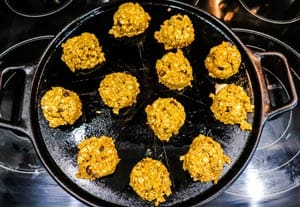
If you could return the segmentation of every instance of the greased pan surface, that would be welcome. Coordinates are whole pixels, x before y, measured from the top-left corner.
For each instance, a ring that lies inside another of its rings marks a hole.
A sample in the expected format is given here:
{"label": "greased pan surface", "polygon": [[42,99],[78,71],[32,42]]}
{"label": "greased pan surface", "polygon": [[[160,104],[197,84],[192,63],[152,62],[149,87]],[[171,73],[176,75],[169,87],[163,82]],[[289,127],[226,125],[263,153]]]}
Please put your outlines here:
{"label": "greased pan surface", "polygon": [[[262,94],[256,70],[245,47],[229,29],[213,17],[198,9],[185,4],[172,1],[151,0],[139,2],[151,17],[150,26],[139,42],[123,40],[117,40],[107,33],[112,26],[113,14],[121,3],[114,3],[98,8],[75,20],[59,33],[49,46],[43,55],[33,79],[30,116],[34,144],[40,157],[51,175],[69,192],[82,201],[90,205],[109,206],[152,206],[153,204],[140,199],[129,186],[129,175],[132,167],[140,160],[146,157],[151,157],[162,161],[169,170],[172,183],[172,194],[162,206],[186,206],[204,203],[215,197],[240,174],[250,158],[257,144],[264,118],[262,111]],[[162,57],[166,52],[161,44],[154,39],[154,32],[158,31],[163,21],[178,13],[188,15],[192,21],[195,29],[195,41],[188,47],[183,49],[185,55],[189,60],[193,68],[193,77],[192,86],[180,92],[172,91],[159,84],[156,76],[155,67],[156,60]],[[232,163],[225,166],[222,176],[217,184],[193,182],[188,173],[183,171],[179,157],[187,152],[190,142],[200,133],[210,136],[222,145],[224,152],[231,158]],[[115,143],[121,160],[114,174],[94,181],[79,179],[74,176],[77,170],[76,158],[78,150],[76,145],[86,137],[102,135],[111,136],[116,139]],[[248,120],[253,124],[253,131],[240,131],[239,126],[225,125],[216,120],[210,110],[211,100],[208,96],[215,91],[215,84],[224,82],[237,84],[243,86],[251,98],[255,107],[255,111]],[[81,34],[83,32],[90,32],[96,34],[105,53],[106,63],[90,74],[73,74],[61,60],[62,51],[61,44],[71,37]],[[78,93],[83,103],[83,115],[74,125],[50,129],[41,112],[40,102],[42,95],[53,86],[61,86]],[[169,142],[162,142],[157,139],[146,123],[145,107],[159,97],[173,97],[183,104],[187,115],[185,123],[177,136],[173,136]],[[134,106],[120,110],[120,115],[114,115],[111,109],[104,105],[98,93],[99,83],[107,73],[125,71],[137,77],[141,91]],[[239,73],[230,79],[223,81],[210,78],[204,67],[204,60],[210,48],[223,41],[229,41],[237,46],[242,56],[242,62]]]}

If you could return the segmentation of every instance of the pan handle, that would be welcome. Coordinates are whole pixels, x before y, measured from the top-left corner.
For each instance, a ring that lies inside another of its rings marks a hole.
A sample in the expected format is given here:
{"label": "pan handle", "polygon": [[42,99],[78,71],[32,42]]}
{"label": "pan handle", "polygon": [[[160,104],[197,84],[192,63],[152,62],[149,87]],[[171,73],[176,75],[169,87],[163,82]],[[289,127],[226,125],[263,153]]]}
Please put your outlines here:
{"label": "pan handle", "polygon": [[278,52],[258,52],[254,54],[259,64],[259,68],[262,68],[263,61],[266,57],[273,61],[272,62],[276,61],[281,63],[284,67],[281,68],[286,71],[284,71],[284,75],[286,75],[286,80],[284,84],[287,88],[288,96],[289,100],[284,104],[281,106],[277,107],[272,106],[270,102],[270,94],[273,92],[268,87],[267,81],[262,71],[260,75],[261,76],[263,76],[262,81],[263,82],[262,86],[262,90],[265,96],[265,97],[269,97],[265,100],[263,102],[264,105],[263,108],[265,115],[266,118],[269,119],[277,115],[287,111],[293,108],[297,105],[298,101],[298,98],[294,83],[288,62],[285,56],[282,54]]}
{"label": "pan handle", "polygon": [[[30,103],[31,84],[33,75],[36,65],[22,65],[24,66],[19,66],[7,67],[0,71],[0,107],[2,106],[4,98],[6,94],[4,93],[6,84],[9,80],[4,79],[5,75],[11,74],[10,75],[11,78],[14,75],[18,75],[22,74],[23,85],[18,85],[15,87],[21,87],[22,89],[20,94],[16,94],[20,97],[17,97],[18,101],[14,100],[12,104],[11,117],[9,120],[3,116],[2,111],[0,111],[0,127],[14,131],[20,132],[30,138],[31,138],[30,121],[29,115]],[[14,103],[18,102],[20,103]]]}

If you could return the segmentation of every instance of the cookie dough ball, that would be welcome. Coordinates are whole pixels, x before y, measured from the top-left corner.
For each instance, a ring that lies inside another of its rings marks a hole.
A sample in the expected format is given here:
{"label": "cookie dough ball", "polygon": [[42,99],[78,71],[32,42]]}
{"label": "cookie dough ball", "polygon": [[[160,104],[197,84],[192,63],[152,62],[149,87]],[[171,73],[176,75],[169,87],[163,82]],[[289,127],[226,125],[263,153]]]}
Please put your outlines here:
{"label": "cookie dough ball", "polygon": [[114,73],[113,73],[106,75],[104,79],[100,82],[100,86],[98,90],[101,97],[104,103],[108,106],[112,108],[113,108],[113,113],[118,114],[120,109],[131,106],[137,102],[136,100],[137,96],[140,92],[139,86],[140,86],[136,78],[136,77],[133,76],[129,74],[118,72]]}
{"label": "cookie dough ball", "polygon": [[72,72],[78,71],[79,70],[83,70],[92,69],[96,66],[104,62],[105,62],[105,57],[99,42],[97,38],[94,34],[86,32],[85,32],[81,34],[81,35],[70,38],[64,43],[62,45],[63,53],[61,59],[69,68]]}
{"label": "cookie dough ball", "polygon": [[128,37],[132,37],[143,33],[149,26],[149,22],[151,19],[150,15],[146,12],[144,10],[140,5],[141,4],[131,2],[127,2],[120,5],[118,9],[114,14],[113,19],[113,25],[111,29],[109,30],[109,34],[113,35],[115,38]]}
{"label": "cookie dough ball", "polygon": [[77,158],[77,162],[79,170],[76,174],[76,177],[79,178],[92,180],[106,176],[114,173],[119,162],[120,161],[117,150],[115,146],[114,141],[111,137],[102,136],[100,137],[93,137],[85,139],[78,144],[78,148],[79,150]]}
{"label": "cookie dough ball", "polygon": [[183,48],[188,46],[193,42],[195,37],[193,24],[189,17],[185,15],[178,14],[173,16],[169,19],[164,21],[162,25],[160,26],[160,30],[155,32],[154,36],[156,40],[160,43],[164,44],[164,48],[167,50],[179,48]]}
{"label": "cookie dough ball", "polygon": [[154,133],[160,140],[164,141],[168,141],[174,135],[178,134],[180,129],[183,125],[185,121],[186,117],[185,111],[183,105],[174,98],[159,98],[151,104],[153,105],[148,105],[145,110],[147,117],[147,122],[150,127],[154,132]]}
{"label": "cookie dough ball", "polygon": [[217,183],[222,173],[223,168],[226,163],[230,163],[231,161],[229,157],[223,153],[223,150],[220,144],[209,137],[202,135],[198,135],[193,141],[189,148],[188,152],[184,155],[180,156],[180,158],[183,162],[183,169],[188,172],[194,181],[207,182],[211,181],[215,184]]}
{"label": "cookie dough ball", "polygon": [[78,95],[74,92],[66,89],[62,87],[52,87],[52,89],[46,92],[41,99],[41,108],[44,116],[49,123],[49,126],[53,128],[64,125],[72,125],[82,114],[82,104],[80,99]]}
{"label": "cookie dough ball", "polygon": [[129,184],[138,195],[143,199],[149,201],[154,201],[156,207],[161,203],[165,202],[165,196],[170,196],[172,192],[171,193],[171,188],[172,182],[171,184],[170,176],[168,170],[162,162],[149,158],[145,158],[137,163],[133,168],[130,175],[130,182]]}
{"label": "cookie dough ball", "polygon": [[205,66],[209,73],[209,76],[214,77],[212,78],[226,79],[232,76],[238,72],[239,71],[239,67],[241,63],[241,55],[237,47],[229,42],[228,42],[223,41],[220,45],[215,46],[211,48],[209,53],[205,60]]}
{"label": "cookie dough ball", "polygon": [[173,90],[181,90],[188,86],[191,86],[191,82],[193,79],[192,68],[189,61],[184,55],[182,51],[183,50],[178,49],[176,53],[170,52],[164,55],[161,59],[157,60],[156,65],[156,70],[158,77],[160,83]]}
{"label": "cookie dough ball", "polygon": [[225,124],[229,124],[233,125],[235,124],[239,124],[242,130],[252,130],[252,125],[246,121],[247,117],[247,113],[254,112],[254,105],[251,104],[250,98],[247,94],[245,90],[241,87],[234,84],[229,84],[222,87],[216,94],[210,94],[210,96],[213,100],[212,104],[210,108],[214,115],[216,119],[220,121]]}

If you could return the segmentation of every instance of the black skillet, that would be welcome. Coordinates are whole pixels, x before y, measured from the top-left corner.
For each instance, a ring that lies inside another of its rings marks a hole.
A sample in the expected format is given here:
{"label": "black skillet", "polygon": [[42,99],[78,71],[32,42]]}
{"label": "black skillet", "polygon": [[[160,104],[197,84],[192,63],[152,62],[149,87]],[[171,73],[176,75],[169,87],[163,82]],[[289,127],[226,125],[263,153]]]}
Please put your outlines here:
{"label": "black skillet", "polygon": [[[139,2],[152,18],[149,28],[141,38],[116,40],[107,33],[112,25],[113,14],[121,2],[109,4],[98,8],[78,18],[64,28],[52,41],[42,56],[38,65],[33,67],[27,66],[10,67],[2,70],[0,84],[4,73],[12,70],[21,71],[26,74],[24,95],[18,119],[13,121],[1,120],[1,127],[23,132],[31,139],[37,152],[45,167],[53,177],[64,189],[83,202],[89,205],[100,206],[150,206],[154,204],[140,199],[128,185],[130,170],[138,161],[145,157],[151,157],[162,161],[167,167],[171,176],[173,192],[161,206],[187,206],[203,204],[214,198],[238,177],[250,159],[259,141],[261,130],[266,119],[292,108],[298,102],[292,78],[285,58],[277,53],[268,53],[252,54],[243,44],[232,31],[215,18],[199,9],[183,3],[166,0],[152,0]],[[158,83],[154,67],[156,60],[166,53],[163,47],[153,37],[154,31],[158,31],[163,21],[178,13],[188,15],[194,24],[195,32],[195,40],[189,47],[182,49],[192,65],[194,80],[191,87],[181,92],[171,91]],[[179,156],[185,154],[193,138],[200,134],[211,136],[222,145],[226,154],[231,157],[232,163],[225,166],[222,176],[217,184],[193,182],[189,175],[182,170],[182,164],[179,160]],[[94,181],[83,180],[74,177],[77,170],[76,159],[78,151],[76,145],[86,137],[106,135],[114,137],[121,160],[114,174]],[[243,86],[250,96],[255,106],[255,112],[249,115],[249,120],[253,125],[253,131],[241,131],[239,126],[225,125],[216,120],[210,111],[211,99],[207,97],[214,91],[216,83],[233,83]],[[62,53],[61,44],[71,37],[83,32],[90,32],[96,34],[103,46],[107,62],[90,74],[73,74],[60,59]],[[72,126],[61,127],[54,129],[49,127],[41,112],[40,105],[41,96],[53,86],[62,86],[78,93],[83,102],[83,116]],[[179,134],[171,138],[170,142],[160,142],[146,124],[144,108],[158,97],[174,97],[184,105],[187,116],[186,121]],[[106,73],[125,71],[137,77],[142,87],[135,106],[121,110],[119,115],[114,115],[110,109],[104,105],[97,91],[100,82]],[[229,41],[236,45],[242,56],[242,62],[239,73],[233,77],[224,81],[210,78],[205,70],[203,62],[211,47],[221,43],[223,41]],[[273,108],[270,102],[265,80],[259,62],[269,59],[281,65],[287,77],[287,83],[290,99],[284,106]]]}

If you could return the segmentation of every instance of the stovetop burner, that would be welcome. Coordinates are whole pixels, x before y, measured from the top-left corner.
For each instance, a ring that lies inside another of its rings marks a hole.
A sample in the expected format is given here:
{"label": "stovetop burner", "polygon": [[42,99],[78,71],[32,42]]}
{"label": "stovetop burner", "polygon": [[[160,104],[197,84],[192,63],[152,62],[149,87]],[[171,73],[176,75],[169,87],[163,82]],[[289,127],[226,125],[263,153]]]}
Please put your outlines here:
{"label": "stovetop burner", "polygon": [[9,8],[14,12],[19,15],[26,17],[42,17],[54,14],[62,10],[70,4],[74,0],[42,0],[38,1],[34,0],[21,0],[23,1],[15,0],[4,0],[4,1],[8,7]]}
{"label": "stovetop burner", "polygon": [[[297,124],[300,111],[299,107],[295,109],[273,118],[267,121],[262,131],[261,140],[255,153],[251,161],[246,169],[241,176],[226,192],[232,194],[239,196],[257,197],[268,197],[283,193],[300,186],[300,142],[298,128]],[[239,29],[233,29],[240,38],[252,51],[257,52],[276,50],[284,54],[287,58],[291,65],[290,66],[294,76],[296,84],[296,88],[299,88],[300,81],[299,77],[300,59],[300,55],[286,45],[282,42],[270,36],[254,31]],[[280,96],[287,94],[284,84],[280,77],[272,67],[263,65],[269,81],[267,87]],[[275,99],[279,105],[279,99]]]}
{"label": "stovetop burner", "polygon": [[300,1],[292,0],[283,1],[281,0],[239,0],[241,4],[247,11],[256,16],[256,17],[268,22],[278,24],[286,24],[294,22],[300,20],[300,12],[299,8],[300,4]]}
{"label": "stovetop burner", "polygon": [[[300,206],[300,124],[300,105],[291,111],[286,112],[267,121],[263,129],[259,145],[250,163],[238,179],[223,193],[219,197],[204,206],[281,206],[291,202],[291,207]],[[68,194],[48,175],[37,157],[29,140],[25,137],[12,131],[0,129],[0,206],[4,203],[8,206],[58,206],[62,205],[75,206],[86,206]],[[7,67],[31,63],[35,63],[48,43],[53,38],[52,34],[57,33],[65,24],[86,11],[100,5],[105,1],[81,1],[74,2],[56,14],[40,18],[26,19],[22,16],[10,13],[0,4],[0,18],[6,15],[11,15],[12,23],[6,23],[7,29],[0,29],[0,69]],[[272,30],[265,27],[267,23],[263,22],[254,26],[251,24],[254,20],[249,17],[247,11],[243,11],[236,4],[230,5],[225,5],[227,1],[209,1],[189,0],[185,2],[198,6],[216,15],[228,25],[234,27],[238,26],[272,32],[276,37],[252,30],[235,28],[233,30],[247,47],[256,52],[265,51],[279,51],[287,57],[297,89],[300,89],[300,56],[298,52],[282,41],[278,40],[279,36],[296,49],[299,49],[299,42],[291,38],[300,35],[300,31],[296,34],[289,34],[286,27],[282,34],[275,33],[278,29]],[[263,65],[268,82],[268,87],[272,91],[274,103],[279,105],[289,98],[286,91],[285,82],[280,71],[271,65]],[[19,98],[12,93],[22,79],[19,74],[8,74],[5,82],[6,92],[10,97]],[[0,109],[2,118],[9,119],[15,115],[11,108],[11,100],[0,100],[4,103]],[[294,32],[299,23],[289,24],[290,31]],[[61,21],[56,25],[52,23],[45,25],[59,17]],[[21,35],[24,31],[28,31],[25,36],[26,40],[22,40]],[[23,52],[29,48],[31,53]],[[7,38],[7,42],[3,42],[3,38]],[[228,20],[228,13],[232,12]]]}

